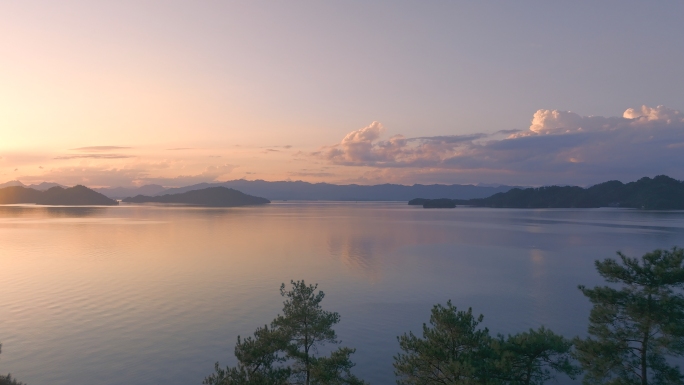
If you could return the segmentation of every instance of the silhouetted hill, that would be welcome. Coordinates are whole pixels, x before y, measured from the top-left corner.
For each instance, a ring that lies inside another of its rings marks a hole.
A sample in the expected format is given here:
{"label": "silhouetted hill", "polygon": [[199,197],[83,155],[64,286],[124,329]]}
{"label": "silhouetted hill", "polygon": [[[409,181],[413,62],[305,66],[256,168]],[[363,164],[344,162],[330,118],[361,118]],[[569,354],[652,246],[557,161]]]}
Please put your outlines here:
{"label": "silhouetted hill", "polygon": [[146,196],[140,195],[123,199],[123,202],[132,203],[171,203],[219,207],[229,207],[266,204],[271,202],[267,199],[249,195],[236,190],[224,187],[211,187],[199,190],[194,190],[177,194],[167,194],[160,196]]}
{"label": "silhouetted hill", "polygon": [[[583,208],[616,207],[649,209],[678,210],[684,209],[684,183],[664,175],[660,175],[652,179],[647,177],[625,184],[619,181],[610,181],[595,185],[585,189],[580,187],[572,186],[553,186],[536,188],[520,189],[516,188],[504,193],[499,193],[483,199],[453,200],[454,204],[461,204],[479,207],[508,208]],[[413,199],[408,204],[425,205],[427,200]]]}
{"label": "silhouetted hill", "polygon": [[32,203],[42,205],[118,205],[118,202],[92,190],[84,186],[78,185],[70,188],[53,187],[45,191],[40,191],[30,188],[19,186],[4,187],[0,189],[0,204]]}
{"label": "silhouetted hill", "polygon": [[425,200],[422,204],[423,208],[455,208],[456,206],[456,200],[455,200],[443,198],[439,199],[431,199]]}
{"label": "silhouetted hill", "polygon": [[39,199],[43,192],[37,190],[21,186],[11,186],[9,187],[0,188],[0,204],[12,204],[33,203],[37,203]]}
{"label": "silhouetted hill", "polygon": [[410,186],[393,184],[371,185],[338,185],[326,183],[311,183],[299,181],[282,181],[272,182],[260,180],[251,181],[245,180],[235,180],[221,183],[204,183],[178,188],[172,188],[155,195],[181,193],[211,187],[223,187],[232,188],[251,195],[268,197],[273,200],[317,200],[340,201],[406,201],[417,196],[428,198],[447,198],[460,199],[483,198],[501,192],[507,191],[514,187],[508,186],[442,185],[422,185],[418,184]]}

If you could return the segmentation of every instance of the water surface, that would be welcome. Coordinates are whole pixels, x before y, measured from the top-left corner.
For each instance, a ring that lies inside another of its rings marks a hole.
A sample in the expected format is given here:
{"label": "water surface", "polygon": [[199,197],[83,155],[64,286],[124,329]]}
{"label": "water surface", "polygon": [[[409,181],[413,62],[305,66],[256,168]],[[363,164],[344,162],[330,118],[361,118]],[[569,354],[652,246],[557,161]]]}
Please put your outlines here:
{"label": "water surface", "polygon": [[544,325],[569,337],[585,334],[590,305],[577,289],[578,283],[590,286],[602,283],[593,266],[594,260],[612,257],[617,249],[635,257],[653,249],[684,245],[684,213],[612,209],[586,209],[520,210],[469,208],[427,210],[401,203],[283,203],[236,209],[149,206],[87,207],[0,206],[0,343],[0,373],[9,373],[30,384],[197,384],[213,370],[214,361],[234,365],[233,348],[237,335],[246,335],[274,318],[281,308],[280,284],[295,278],[317,283],[326,293],[324,308],[340,312],[342,319],[336,330],[345,345],[357,348],[355,373],[374,384],[393,384],[392,357],[398,351],[396,336],[410,330],[417,332],[428,319],[431,306],[451,299],[456,306],[485,314],[484,324],[494,333],[513,333]]}

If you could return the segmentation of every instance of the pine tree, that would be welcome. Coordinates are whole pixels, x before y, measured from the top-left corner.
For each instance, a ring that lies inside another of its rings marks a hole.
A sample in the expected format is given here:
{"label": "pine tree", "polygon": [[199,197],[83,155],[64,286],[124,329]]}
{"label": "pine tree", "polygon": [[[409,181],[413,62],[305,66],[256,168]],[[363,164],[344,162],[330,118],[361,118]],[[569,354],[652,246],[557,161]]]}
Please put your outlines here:
{"label": "pine tree", "polygon": [[438,305],[433,307],[429,325],[424,324],[422,338],[410,332],[397,338],[402,352],[395,356],[394,368],[400,385],[458,384],[467,385],[542,385],[546,380],[554,379],[556,372],[564,373],[573,378],[580,370],[571,363],[570,353],[572,342],[544,328],[506,337],[499,335],[495,338],[490,337],[488,328],[479,328],[484,316],[475,317],[470,308],[466,311],[460,311],[449,301],[446,306]]}
{"label": "pine tree", "polygon": [[400,385],[419,384],[471,384],[486,383],[490,373],[487,369],[492,368],[489,364],[491,356],[490,345],[491,338],[487,328],[478,328],[484,316],[474,317],[470,308],[466,311],[459,311],[449,300],[446,306],[438,305],[433,307],[429,326],[423,323],[423,334],[422,339],[411,332],[398,337],[400,347],[403,352],[395,356],[394,368]]}
{"label": "pine tree", "polygon": [[317,291],[317,285],[306,285],[304,281],[293,281],[291,290],[286,290],[285,283],[281,285],[280,292],[285,299],[282,313],[273,320],[270,329],[267,325],[255,331],[254,336],[243,339],[239,337],[235,349],[238,365],[234,367],[221,368],[216,362],[215,373],[205,379],[203,383],[207,385],[277,385],[292,384],[315,385],[361,385],[366,384],[351,373],[351,369],[354,365],[350,358],[356,349],[342,347],[335,350],[328,356],[318,355],[318,349],[326,344],[335,345],[339,343],[333,326],[341,320],[338,313],[323,310],[320,304],[325,295],[322,291]]}
{"label": "pine tree", "polygon": [[555,378],[555,372],[564,373],[573,379],[582,371],[572,363],[571,350],[573,343],[562,336],[556,334],[542,326],[537,330],[531,330],[504,338],[501,334],[493,347],[500,357],[499,370],[499,377],[504,383],[512,385],[542,385],[547,381]]}
{"label": "pine tree", "polygon": [[621,284],[619,288],[605,286],[589,289],[583,286],[578,287],[594,305],[590,313],[589,338],[576,340],[576,355],[586,372],[584,383],[588,385],[598,384],[623,385],[684,385],[684,377],[678,366],[674,365],[673,358],[684,356],[684,297],[681,290],[684,286],[684,254],[681,249],[675,248],[671,250],[658,250],[645,254],[641,259],[630,258],[619,252],[620,262],[613,259],[595,262],[599,274],[611,283]]}

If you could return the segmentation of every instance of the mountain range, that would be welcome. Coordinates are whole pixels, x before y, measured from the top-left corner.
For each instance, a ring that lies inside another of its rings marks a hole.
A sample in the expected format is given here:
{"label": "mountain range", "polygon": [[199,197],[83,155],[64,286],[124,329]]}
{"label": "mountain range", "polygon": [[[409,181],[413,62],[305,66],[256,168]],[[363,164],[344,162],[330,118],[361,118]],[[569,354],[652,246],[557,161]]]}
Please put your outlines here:
{"label": "mountain range", "polygon": [[70,206],[77,205],[118,205],[118,202],[103,195],[84,186],[79,185],[68,188],[64,188],[59,186],[55,186],[43,191],[32,188],[17,185],[0,188],[0,204],[26,204],[51,205],[66,205]]}
{"label": "mountain range", "polygon": [[409,205],[421,205],[425,208],[443,208],[454,207],[458,204],[479,207],[506,208],[585,208],[614,207],[665,210],[684,210],[684,181],[679,181],[664,175],[660,175],[653,178],[644,177],[636,181],[625,184],[619,181],[609,181],[586,188],[574,186],[553,186],[523,189],[515,188],[503,193],[498,193],[486,198],[463,200],[417,198],[409,201]]}
{"label": "mountain range", "polygon": [[147,185],[136,188],[95,188],[94,190],[114,199],[120,199],[137,195],[156,196],[168,194],[175,194],[212,187],[223,187],[235,189],[250,195],[265,197],[271,200],[313,200],[342,201],[407,201],[418,196],[428,198],[472,199],[487,197],[500,192],[507,191],[515,187],[502,185],[497,186],[461,185],[426,185],[416,184],[411,186],[394,184],[368,185],[338,185],[326,183],[312,183],[300,181],[280,181],[272,182],[260,180],[235,180],[219,183],[202,183],[184,187],[166,189],[159,185]]}
{"label": "mountain range", "polygon": [[17,186],[29,188],[40,191],[44,191],[49,189],[53,187],[61,187],[63,188],[68,187],[57,183],[47,182],[43,182],[39,184],[34,184],[26,185],[21,182],[17,180],[6,182],[0,184],[0,189],[7,187],[12,187]]}
{"label": "mountain range", "polygon": [[171,194],[167,194],[159,196],[149,196],[139,195],[123,199],[123,202],[130,203],[165,203],[182,204],[215,207],[232,207],[252,205],[258,205],[270,203],[269,199],[248,195],[236,190],[224,187],[209,187],[203,189]]}

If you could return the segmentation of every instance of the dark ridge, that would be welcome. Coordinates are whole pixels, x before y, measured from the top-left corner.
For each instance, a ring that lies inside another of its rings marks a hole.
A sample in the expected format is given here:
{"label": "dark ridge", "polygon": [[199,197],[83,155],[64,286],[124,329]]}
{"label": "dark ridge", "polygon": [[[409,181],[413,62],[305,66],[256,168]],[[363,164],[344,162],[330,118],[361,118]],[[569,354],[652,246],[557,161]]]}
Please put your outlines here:
{"label": "dark ridge", "polygon": [[8,187],[0,189],[0,204],[9,204],[30,203],[42,205],[109,205],[118,205],[117,201],[113,200],[82,185],[78,185],[70,188],[53,187],[45,191],[40,191],[30,188],[19,186]]}
{"label": "dark ridge", "polygon": [[[408,205],[418,205],[422,206],[424,204],[428,201],[432,200],[433,199],[421,198],[416,198],[409,200]],[[443,199],[449,199],[447,198],[440,198]]]}
{"label": "dark ridge", "polygon": [[97,189],[97,191],[113,198],[121,198],[139,195],[156,196],[167,194],[177,194],[212,187],[223,187],[235,189],[249,195],[264,197],[273,200],[312,200],[335,201],[406,201],[414,197],[463,199],[484,198],[499,192],[504,192],[510,190],[512,186],[440,185],[424,185],[416,184],[411,186],[392,184],[370,185],[337,185],[325,183],[311,183],[300,181],[276,181],[272,182],[260,180],[235,180],[226,182],[210,183],[202,183],[179,188],[164,189],[159,186],[143,186],[139,188],[119,188]]}
{"label": "dark ridge", "polygon": [[[478,207],[505,208],[584,208],[617,207],[656,210],[684,210],[684,183],[664,175],[659,175],[652,179],[647,177],[625,184],[619,181],[610,181],[595,185],[585,189],[577,186],[555,186],[521,189],[515,188],[503,193],[498,193],[486,198],[465,200],[451,200],[454,204],[463,204]],[[417,198],[409,201],[409,204],[426,206],[431,200]]]}
{"label": "dark ridge", "polygon": [[440,198],[442,199],[435,199],[427,200],[422,204],[423,208],[455,208],[457,203],[456,204],[456,200],[449,199],[445,198]]}
{"label": "dark ridge", "polygon": [[270,203],[269,199],[248,195],[233,189],[222,187],[212,187],[199,190],[194,190],[177,194],[168,194],[160,196],[149,196],[139,195],[123,199],[123,202],[132,203],[171,203],[215,207],[233,207],[251,205],[257,205]]}
{"label": "dark ridge", "polygon": [[470,205],[469,200],[455,199],[444,198],[434,199],[416,198],[409,201],[407,205],[413,205],[422,206],[425,208],[454,208],[458,205]]}
{"label": "dark ridge", "polygon": [[33,189],[21,186],[9,186],[11,187],[0,188],[0,204],[16,204],[37,203],[39,199],[43,192]]}
{"label": "dark ridge", "polygon": [[53,187],[43,192],[38,201],[37,204],[46,205],[118,205],[118,202],[103,195],[82,185],[78,185],[70,188]]}

